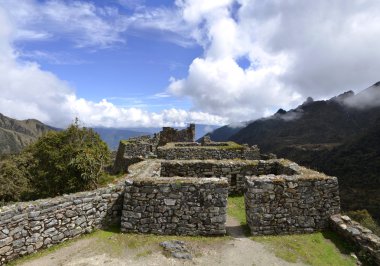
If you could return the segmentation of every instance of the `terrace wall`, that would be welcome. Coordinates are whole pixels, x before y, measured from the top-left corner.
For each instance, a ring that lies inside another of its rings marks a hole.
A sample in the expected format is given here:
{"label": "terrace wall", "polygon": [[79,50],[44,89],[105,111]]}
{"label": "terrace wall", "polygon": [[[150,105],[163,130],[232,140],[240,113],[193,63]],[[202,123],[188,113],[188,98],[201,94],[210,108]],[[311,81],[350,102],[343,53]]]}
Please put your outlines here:
{"label": "terrace wall", "polygon": [[219,147],[217,146],[196,146],[192,147],[190,146],[186,147],[172,146],[164,146],[162,147],[158,147],[157,152],[158,158],[169,160],[188,160],[197,159],[202,160],[213,159],[217,160],[228,159],[237,159],[256,160],[260,159],[260,152],[258,148],[248,147],[235,148],[231,148],[224,146]]}
{"label": "terrace wall", "polygon": [[363,261],[368,263],[368,265],[380,265],[380,237],[376,235],[370,230],[364,227],[357,222],[353,221],[348,216],[344,216],[337,214],[330,217],[330,222],[331,228],[335,231],[346,240],[350,243],[354,244],[359,251],[358,255]]}
{"label": "terrace wall", "polygon": [[109,223],[120,223],[124,184],[122,183],[108,188],[101,188],[93,191],[77,193],[55,198],[39,200],[32,202],[25,202],[12,205],[1,208],[0,215],[0,265],[6,262],[22,255],[33,253],[39,250],[92,231],[96,228],[100,228]]}
{"label": "terrace wall", "polygon": [[338,182],[336,177],[329,177],[311,170],[305,169],[307,173],[301,173],[291,176],[276,176],[272,175],[247,177],[245,183],[246,187],[245,198],[246,212],[247,222],[253,235],[268,235],[279,234],[308,233],[323,229],[328,227],[329,216],[340,212],[340,203],[338,187]]}
{"label": "terrace wall", "polygon": [[228,184],[225,179],[209,178],[144,178],[126,181],[126,185],[122,215],[121,228],[122,232],[130,232],[149,233],[171,235],[222,235],[226,233],[225,226],[228,189]]}
{"label": "terrace wall", "polygon": [[222,177],[227,178],[229,185],[229,194],[243,194],[245,186],[244,179],[245,176],[273,174],[277,175],[282,174],[286,174],[290,175],[296,172],[290,168],[284,166],[278,161],[273,160],[271,161],[262,161],[254,160],[256,161],[235,160],[231,161],[225,160],[208,160],[204,161],[200,160],[192,160],[188,161],[180,160],[175,160],[173,161],[163,161],[161,164],[161,176],[166,177],[171,177],[175,176],[184,177],[216,177],[220,178]]}

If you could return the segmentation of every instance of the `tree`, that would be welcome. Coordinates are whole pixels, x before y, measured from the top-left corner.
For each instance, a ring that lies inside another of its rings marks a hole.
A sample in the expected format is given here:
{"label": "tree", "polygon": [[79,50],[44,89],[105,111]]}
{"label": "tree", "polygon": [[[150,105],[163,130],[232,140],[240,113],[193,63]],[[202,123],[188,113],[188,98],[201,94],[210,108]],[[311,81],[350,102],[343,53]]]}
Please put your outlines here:
{"label": "tree", "polygon": [[[91,129],[79,126],[77,121],[65,130],[61,131],[50,131],[36,142],[25,149],[22,153],[7,160],[2,164],[7,167],[1,167],[0,174],[0,184],[7,184],[0,192],[0,199],[5,200],[17,200],[21,197],[23,199],[49,197],[96,188],[100,178],[105,173],[104,168],[110,160],[110,152],[106,144],[100,138],[98,134]],[[16,189],[20,186],[24,188],[20,192]],[[24,197],[21,195],[29,195]]]}
{"label": "tree", "polygon": [[110,157],[110,153],[106,144],[102,141],[97,133],[90,129],[84,127],[80,128],[76,120],[76,123],[68,127],[66,130],[58,132],[50,132],[41,138],[34,144],[27,148],[26,152],[30,152],[37,161],[36,167],[32,169],[34,186],[40,196],[52,196],[84,190],[96,188],[100,177],[104,172],[104,167],[108,162]]}
{"label": "tree", "polygon": [[20,155],[13,155],[8,157],[0,162],[0,201],[3,202],[13,201],[17,201],[23,198],[27,198],[27,195],[30,191],[30,184],[29,182],[30,178],[28,169],[31,168],[34,163],[34,159],[27,153]]}

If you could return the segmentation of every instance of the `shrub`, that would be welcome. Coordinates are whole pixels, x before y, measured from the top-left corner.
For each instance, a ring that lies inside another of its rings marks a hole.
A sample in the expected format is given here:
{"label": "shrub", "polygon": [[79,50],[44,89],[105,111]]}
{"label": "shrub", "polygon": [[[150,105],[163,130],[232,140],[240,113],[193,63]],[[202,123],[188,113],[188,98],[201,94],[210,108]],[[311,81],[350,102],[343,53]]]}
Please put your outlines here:
{"label": "shrub", "polygon": [[[20,200],[18,199],[49,197],[90,189],[96,188],[102,175],[105,175],[104,169],[110,158],[110,153],[107,146],[100,138],[98,134],[91,129],[79,127],[77,120],[65,130],[61,131],[50,131],[36,142],[25,149],[21,154],[8,159],[3,163],[6,167],[0,171],[0,184],[4,184],[8,183],[7,187],[3,187],[0,196],[2,200]],[[23,187],[19,192],[16,187]]]}

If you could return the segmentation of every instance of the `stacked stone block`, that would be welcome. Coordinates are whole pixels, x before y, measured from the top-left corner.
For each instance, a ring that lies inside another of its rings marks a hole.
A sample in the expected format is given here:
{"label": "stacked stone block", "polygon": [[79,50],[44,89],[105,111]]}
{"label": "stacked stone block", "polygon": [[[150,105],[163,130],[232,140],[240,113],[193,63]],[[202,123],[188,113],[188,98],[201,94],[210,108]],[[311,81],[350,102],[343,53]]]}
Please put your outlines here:
{"label": "stacked stone block", "polygon": [[342,237],[350,243],[355,245],[359,252],[357,253],[361,259],[369,265],[380,265],[380,237],[376,235],[370,230],[364,227],[357,222],[353,221],[350,217],[343,215],[337,214],[330,217],[330,222],[331,228],[335,231]]}
{"label": "stacked stone block", "polygon": [[171,235],[221,235],[225,234],[226,211],[228,190],[228,184],[225,179],[209,178],[169,178],[161,177],[159,178],[145,178],[130,180],[126,181],[121,227],[121,232],[130,232],[149,233]]}
{"label": "stacked stone block", "polygon": [[124,185],[123,183],[107,188],[103,188],[89,192],[84,192],[72,194],[65,196],[31,202],[25,202],[9,206],[3,207],[0,213],[0,252],[1,264],[22,255],[29,254],[39,250],[89,232],[106,224],[114,222],[120,222]]}
{"label": "stacked stone block", "polygon": [[171,161],[163,161],[161,164],[161,176],[168,177],[178,176],[181,177],[210,177],[227,178],[229,185],[229,194],[244,194],[245,186],[244,180],[245,176],[273,174],[294,174],[293,170],[282,165],[280,160],[261,161],[255,160],[250,161],[244,160],[191,160],[187,161],[181,160],[175,160]]}
{"label": "stacked stone block", "polygon": [[230,148],[222,146],[222,147],[195,146],[172,146],[165,146],[157,148],[157,153],[158,158],[168,160],[188,160],[197,159],[202,160],[213,159],[217,160],[230,159],[235,159],[256,160],[260,159],[260,150],[256,147],[252,147]]}
{"label": "stacked stone block", "polygon": [[268,235],[279,234],[308,233],[323,229],[327,227],[329,218],[332,215],[340,212],[340,204],[337,177],[329,177],[310,170],[306,169],[305,173],[299,173],[298,175],[288,176],[282,175],[278,176],[272,175],[246,177],[246,183],[245,201],[247,222],[251,231],[252,235]]}

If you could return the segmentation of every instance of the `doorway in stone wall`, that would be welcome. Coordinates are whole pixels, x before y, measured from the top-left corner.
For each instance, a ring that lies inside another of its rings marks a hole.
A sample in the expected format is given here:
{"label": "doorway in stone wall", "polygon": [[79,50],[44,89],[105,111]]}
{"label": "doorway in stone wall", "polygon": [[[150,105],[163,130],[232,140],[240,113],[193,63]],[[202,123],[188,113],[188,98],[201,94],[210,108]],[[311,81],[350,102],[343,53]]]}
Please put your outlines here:
{"label": "doorway in stone wall", "polygon": [[[247,225],[246,219],[245,204],[243,195],[231,195],[228,197],[227,210],[227,215],[226,228],[227,234],[235,238],[246,238],[249,234],[249,229]],[[232,176],[231,179],[232,182]]]}

